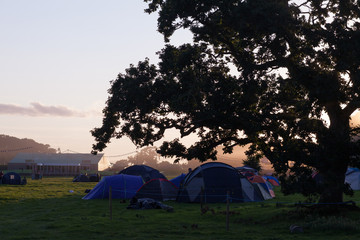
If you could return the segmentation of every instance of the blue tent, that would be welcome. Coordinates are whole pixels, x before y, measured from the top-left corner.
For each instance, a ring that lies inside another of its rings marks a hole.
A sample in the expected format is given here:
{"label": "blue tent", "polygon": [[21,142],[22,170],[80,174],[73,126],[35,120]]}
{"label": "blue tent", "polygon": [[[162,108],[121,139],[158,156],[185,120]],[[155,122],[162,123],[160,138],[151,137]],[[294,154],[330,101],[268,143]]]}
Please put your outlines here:
{"label": "blue tent", "polygon": [[353,168],[349,167],[347,170],[345,177],[345,183],[348,183],[352,189],[353,190],[360,190],[360,170],[357,168]]}
{"label": "blue tent", "polygon": [[280,186],[280,182],[279,181],[276,177],[270,176],[263,176],[264,178],[265,179],[269,182],[274,186]]}
{"label": "blue tent", "polygon": [[14,172],[9,172],[4,175],[3,174],[2,180],[2,184],[16,185],[20,185],[22,181],[21,178],[21,177],[18,173]]}
{"label": "blue tent", "polygon": [[263,201],[264,199],[259,191],[259,189],[254,187],[239,171],[230,165],[218,162],[209,162],[211,163],[206,163],[198,167],[188,174],[183,181],[180,187],[177,201],[184,202],[202,202],[206,203],[219,202],[226,202],[228,192],[231,202]]}
{"label": "blue tent", "polygon": [[179,188],[181,183],[183,180],[184,179],[185,179],[186,174],[182,173],[182,174],[170,180],[175,186]]}
{"label": "blue tent", "polygon": [[142,177],[144,182],[151,181],[149,180],[160,178],[167,179],[164,175],[157,170],[149,166],[145,165],[135,165],[128,167],[119,172],[119,174],[123,174],[140,176]]}
{"label": "blue tent", "polygon": [[112,198],[117,199],[130,199],[135,196],[138,189],[143,185],[143,179],[139,176],[128,175],[122,174],[117,174],[119,175],[107,176],[103,177],[101,181],[85,196],[81,199],[100,199],[109,198],[109,188],[111,185],[112,191]]}

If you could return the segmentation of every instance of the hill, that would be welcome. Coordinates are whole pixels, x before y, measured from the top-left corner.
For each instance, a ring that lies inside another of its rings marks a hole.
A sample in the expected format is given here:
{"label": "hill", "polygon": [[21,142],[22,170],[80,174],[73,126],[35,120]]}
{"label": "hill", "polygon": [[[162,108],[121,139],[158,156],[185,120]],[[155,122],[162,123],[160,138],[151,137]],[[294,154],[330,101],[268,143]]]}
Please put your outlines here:
{"label": "hill", "polygon": [[46,144],[42,144],[37,142],[32,139],[29,139],[25,138],[21,139],[14,137],[6,135],[0,134],[0,165],[7,165],[8,162],[13,158],[14,158],[17,153],[25,152],[30,153],[56,153],[56,149],[50,147],[50,145]]}

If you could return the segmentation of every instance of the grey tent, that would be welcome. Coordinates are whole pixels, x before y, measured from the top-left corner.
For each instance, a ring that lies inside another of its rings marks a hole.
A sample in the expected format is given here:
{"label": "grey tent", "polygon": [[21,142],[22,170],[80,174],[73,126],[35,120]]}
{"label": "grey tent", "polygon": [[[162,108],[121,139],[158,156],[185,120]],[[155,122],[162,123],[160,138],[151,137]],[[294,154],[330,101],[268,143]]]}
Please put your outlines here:
{"label": "grey tent", "polygon": [[145,183],[137,192],[135,196],[137,198],[151,198],[155,200],[163,201],[172,200],[176,200],[178,189],[173,183],[165,179],[159,178],[157,179],[153,179]]}
{"label": "grey tent", "polygon": [[163,174],[158,171],[158,170],[146,165],[134,165],[129,167],[128,167],[119,172],[119,174],[133,175],[137,176],[141,176],[144,182],[150,181],[151,179],[155,179],[160,178],[167,179]]}
{"label": "grey tent", "polygon": [[258,188],[256,188],[250,183],[246,177],[239,173],[239,171],[230,165],[218,162],[209,162],[211,163],[206,163],[198,167],[186,176],[179,190],[177,201],[184,202],[202,202],[206,203],[217,202],[226,202],[228,196],[232,202],[239,202],[262,201],[264,200]]}
{"label": "grey tent", "polygon": [[73,180],[73,182],[90,182],[89,178],[87,178],[89,177],[83,174],[81,174],[76,176],[75,176]]}

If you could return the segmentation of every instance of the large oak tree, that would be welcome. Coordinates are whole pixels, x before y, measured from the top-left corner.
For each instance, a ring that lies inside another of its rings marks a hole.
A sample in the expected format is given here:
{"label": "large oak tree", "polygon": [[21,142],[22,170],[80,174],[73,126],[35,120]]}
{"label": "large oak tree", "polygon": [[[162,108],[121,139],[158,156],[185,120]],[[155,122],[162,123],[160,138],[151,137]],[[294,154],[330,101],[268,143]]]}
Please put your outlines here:
{"label": "large oak tree", "polygon": [[[163,34],[166,44],[159,54],[160,62],[155,66],[147,59],[129,67],[113,81],[105,109],[102,127],[91,130],[96,142],[93,147],[94,152],[103,150],[112,138],[128,137],[138,146],[150,145],[163,138],[166,129],[177,128],[183,137],[196,133],[200,140],[186,148],[179,139],[163,143],[158,151],[165,156],[204,161],[216,158],[216,146],[223,145],[226,152],[231,152],[234,146],[252,144],[247,153],[251,159],[264,155],[270,160],[278,174],[283,176],[283,190],[288,193],[294,190],[306,193],[317,192],[321,194],[320,202],[342,202],[343,198],[345,172],[348,166],[357,164],[358,145],[352,136],[358,134],[358,129],[351,127],[349,123],[351,116],[360,106],[360,2],[353,0],[320,0],[298,1],[274,0],[145,0],[148,4],[147,13],[158,13],[158,31]],[[174,32],[182,28],[190,30],[193,34],[193,43],[173,47],[169,41]],[[321,187],[316,188],[308,184],[310,172],[318,170],[323,179]]]}

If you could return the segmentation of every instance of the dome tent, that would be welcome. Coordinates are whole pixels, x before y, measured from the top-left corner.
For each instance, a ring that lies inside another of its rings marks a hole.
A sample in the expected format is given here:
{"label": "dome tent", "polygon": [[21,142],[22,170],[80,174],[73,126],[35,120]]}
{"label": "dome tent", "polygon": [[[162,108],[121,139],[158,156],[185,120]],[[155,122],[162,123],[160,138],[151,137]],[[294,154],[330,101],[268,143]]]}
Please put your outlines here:
{"label": "dome tent", "polygon": [[133,175],[142,177],[144,182],[150,181],[151,179],[155,179],[160,178],[167,179],[164,175],[157,170],[153,168],[146,165],[135,165],[128,167],[119,172],[119,174]]}
{"label": "dome tent", "polygon": [[76,176],[75,176],[73,180],[71,181],[76,182],[90,182],[89,178],[87,178],[89,177],[83,174],[81,174]]}
{"label": "dome tent", "polygon": [[280,186],[280,182],[279,181],[276,177],[272,176],[263,176],[265,180],[266,180],[272,184],[272,186]]}
{"label": "dome tent", "polygon": [[244,165],[246,166],[238,167],[235,168],[243,175],[247,177],[255,175],[258,175],[259,174],[257,170],[248,166]]}
{"label": "dome tent", "polygon": [[136,176],[121,174],[117,174],[119,175],[107,176],[103,177],[101,181],[85,196],[81,199],[102,199],[109,198],[109,188],[111,185],[112,191],[112,198],[117,199],[131,199],[136,193],[139,188],[143,185],[143,181],[140,176]]}
{"label": "dome tent", "polygon": [[173,178],[174,179],[169,180],[174,184],[175,184],[175,186],[179,188],[183,180],[184,180],[186,176],[187,175],[183,173],[179,175],[178,176]]}
{"label": "dome tent", "polygon": [[195,169],[184,178],[183,183],[180,187],[177,201],[184,202],[199,202],[203,201],[204,203],[225,202],[227,198],[227,193],[230,193],[231,202],[240,202],[263,201],[264,199],[258,189],[253,186],[248,180],[248,179],[239,173],[237,169],[227,164],[218,162],[211,162],[203,164]]}
{"label": "dome tent", "polygon": [[14,172],[7,172],[9,173],[4,174],[1,180],[2,180],[2,184],[16,185],[20,185],[22,181],[21,177],[18,173]]}
{"label": "dome tent", "polygon": [[139,189],[135,195],[136,198],[149,198],[160,201],[175,200],[176,200],[178,189],[173,183],[165,179],[159,178],[157,179],[153,179],[147,182]]}
{"label": "dome tent", "polygon": [[264,190],[269,194],[271,195],[271,198],[274,198],[275,197],[275,193],[272,186],[269,182],[266,181],[266,179],[259,175],[255,175],[247,178],[252,183],[258,185],[261,192],[265,199],[269,199],[263,194],[267,194],[264,191]]}
{"label": "dome tent", "polygon": [[353,168],[349,167],[345,175],[345,183],[348,183],[350,186],[352,190],[360,190],[360,170],[357,168]]}

